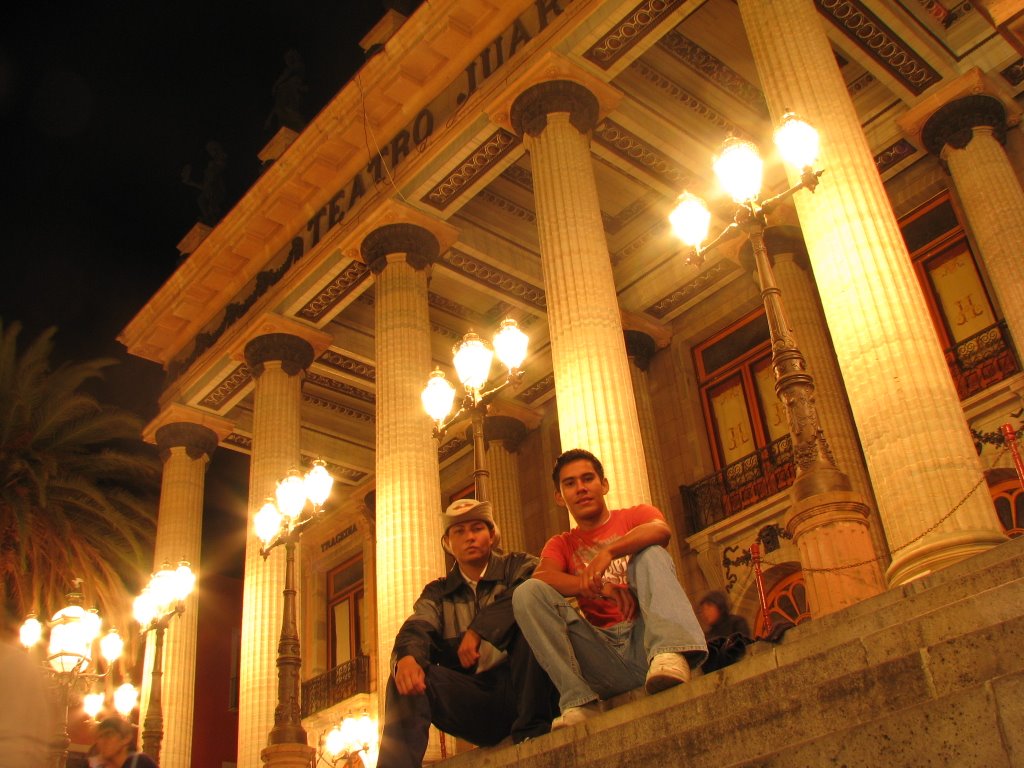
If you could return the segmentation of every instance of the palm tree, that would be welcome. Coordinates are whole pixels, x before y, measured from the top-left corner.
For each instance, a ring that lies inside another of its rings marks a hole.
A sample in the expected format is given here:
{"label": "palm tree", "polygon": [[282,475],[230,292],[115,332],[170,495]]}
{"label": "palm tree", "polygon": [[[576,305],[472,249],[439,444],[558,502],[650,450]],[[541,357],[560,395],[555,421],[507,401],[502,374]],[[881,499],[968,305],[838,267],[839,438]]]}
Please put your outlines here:
{"label": "palm tree", "polygon": [[101,377],[115,359],[98,359],[50,367],[55,327],[43,332],[19,356],[17,346],[20,323],[4,326],[0,320],[0,575],[8,616],[34,611],[46,618],[61,606],[74,578],[81,578],[86,607],[94,606],[123,633],[127,630],[130,596],[137,591],[148,572],[155,526],[155,503],[159,461],[140,439],[142,420],[123,409],[105,405],[82,389],[84,384]]}

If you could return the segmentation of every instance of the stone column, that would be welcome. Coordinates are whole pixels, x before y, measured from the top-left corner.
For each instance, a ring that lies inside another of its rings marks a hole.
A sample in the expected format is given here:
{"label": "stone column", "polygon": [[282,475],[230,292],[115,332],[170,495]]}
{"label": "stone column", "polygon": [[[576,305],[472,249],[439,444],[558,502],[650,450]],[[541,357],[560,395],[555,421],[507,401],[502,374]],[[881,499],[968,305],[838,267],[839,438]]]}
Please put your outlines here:
{"label": "stone column", "polygon": [[971,231],[974,236],[1016,349],[1024,350],[1024,256],[1020,248],[1024,240],[1024,192],[1004,149],[1006,140],[1007,112],[1000,100],[987,94],[978,93],[951,101],[933,113],[925,123],[921,139],[929,151],[941,158],[952,176]]}
{"label": "stone column", "polygon": [[430,419],[422,410],[420,394],[432,367],[427,290],[427,268],[439,255],[439,241],[430,231],[413,223],[387,224],[370,232],[361,245],[363,258],[376,277],[375,311],[377,380],[375,517],[376,521],[376,567],[379,706],[383,712],[383,697],[390,671],[390,658],[395,636],[425,584],[445,573],[440,540],[440,487],[437,447],[432,436]]}
{"label": "stone column", "polygon": [[302,372],[312,363],[314,352],[312,345],[304,339],[287,333],[270,333],[251,339],[244,347],[245,361],[255,380],[255,393],[244,572],[238,740],[238,767],[249,768],[259,766],[268,735],[274,725],[278,691],[276,659],[284,606],[285,554],[283,546],[264,559],[260,556],[260,543],[254,533],[253,517],[268,497],[273,497],[277,482],[300,463],[300,416]]}
{"label": "stone column", "polygon": [[[156,428],[154,439],[164,464],[163,468],[154,554],[153,571],[159,570],[165,562],[174,567],[182,560],[188,561],[199,582],[205,470],[218,442],[218,435],[210,428],[197,423],[171,421]],[[167,768],[189,768],[191,764],[198,614],[198,602],[194,595],[187,600],[185,612],[172,620],[164,636],[160,703],[163,716],[163,735],[159,758],[161,765]],[[146,635],[146,650],[140,700],[140,723],[145,722],[151,689],[155,632]]]}
{"label": "stone column", "polygon": [[973,443],[905,247],[870,150],[835,60],[813,0],[739,0],[739,7],[772,115],[779,117],[789,107],[813,122],[822,133],[822,166],[829,170],[814,195],[803,191],[794,197],[821,297],[893,557],[887,576],[889,584],[898,585],[1003,542]]}
{"label": "stone column", "polygon": [[641,436],[623,338],[615,285],[601,218],[588,137],[598,118],[598,100],[590,90],[571,80],[554,80],[529,87],[515,99],[510,112],[512,127],[522,136],[532,161],[539,241],[546,294],[562,449],[585,448],[596,454],[602,461],[611,485],[608,501],[611,508],[650,502],[651,497]]}
{"label": "stone column", "polygon": [[682,551],[684,546],[674,519],[667,481],[664,474],[664,466],[661,452],[659,431],[650,394],[647,368],[656,349],[655,341],[649,334],[636,330],[624,330],[624,337],[636,407],[646,460],[647,475],[650,486],[653,505],[662,511],[672,531],[672,537],[667,548],[676,564],[677,572],[682,573]]}
{"label": "stone column", "polygon": [[496,523],[501,531],[501,545],[504,551],[525,551],[525,534],[523,522],[518,453],[518,447],[526,432],[525,424],[513,417],[500,415],[488,415],[484,422],[484,437],[487,444],[487,460],[491,478],[490,498]]}

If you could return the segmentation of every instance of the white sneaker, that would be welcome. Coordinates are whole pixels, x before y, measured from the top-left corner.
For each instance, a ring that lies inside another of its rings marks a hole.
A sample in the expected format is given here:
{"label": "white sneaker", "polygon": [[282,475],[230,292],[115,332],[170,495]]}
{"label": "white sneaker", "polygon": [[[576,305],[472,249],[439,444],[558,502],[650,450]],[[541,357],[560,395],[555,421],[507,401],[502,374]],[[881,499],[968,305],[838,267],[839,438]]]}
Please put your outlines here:
{"label": "white sneaker", "polygon": [[580,706],[567,708],[561,715],[553,720],[551,726],[551,731],[553,731],[582,723],[586,720],[600,714],[599,704],[596,700]]}
{"label": "white sneaker", "polygon": [[645,682],[645,688],[648,694],[652,694],[662,691],[679,684],[689,682],[691,678],[691,672],[688,662],[681,653],[659,653],[654,656],[649,667]]}

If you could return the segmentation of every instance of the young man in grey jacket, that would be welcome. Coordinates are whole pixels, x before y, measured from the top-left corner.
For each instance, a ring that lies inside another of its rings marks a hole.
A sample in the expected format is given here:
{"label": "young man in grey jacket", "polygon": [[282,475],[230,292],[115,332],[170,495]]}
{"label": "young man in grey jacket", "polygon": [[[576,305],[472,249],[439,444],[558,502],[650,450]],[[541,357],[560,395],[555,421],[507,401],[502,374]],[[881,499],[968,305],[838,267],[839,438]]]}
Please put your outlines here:
{"label": "young man in grey jacket", "polygon": [[515,589],[532,575],[538,561],[533,555],[515,552],[504,554],[495,550],[499,537],[489,503],[464,498],[451,504],[443,515],[442,545],[456,560],[448,575],[428,583],[397,635],[391,661],[392,675],[386,687],[384,726],[377,768],[404,768],[421,765],[431,722],[444,732],[481,746],[495,745],[510,735],[514,743],[548,732],[555,709],[556,691],[514,622],[511,597]]}

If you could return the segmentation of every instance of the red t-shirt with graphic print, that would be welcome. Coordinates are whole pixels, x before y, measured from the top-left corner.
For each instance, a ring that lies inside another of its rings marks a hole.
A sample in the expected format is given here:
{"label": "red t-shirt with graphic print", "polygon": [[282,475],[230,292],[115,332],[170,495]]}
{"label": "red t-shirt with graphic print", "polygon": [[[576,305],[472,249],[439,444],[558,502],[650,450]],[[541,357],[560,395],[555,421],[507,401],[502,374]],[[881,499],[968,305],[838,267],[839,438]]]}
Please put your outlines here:
{"label": "red t-shirt with graphic print", "polygon": [[[664,520],[662,513],[652,505],[639,505],[627,509],[611,510],[609,520],[598,528],[584,531],[578,527],[552,537],[543,548],[540,558],[552,560],[564,573],[580,575],[601,548],[625,535],[636,526],[655,520]],[[595,599],[577,596],[578,603],[588,621],[598,627],[608,627],[626,620],[613,601],[606,599]],[[605,573],[603,580],[618,584],[627,584],[627,569],[629,557],[623,556],[612,561]]]}

